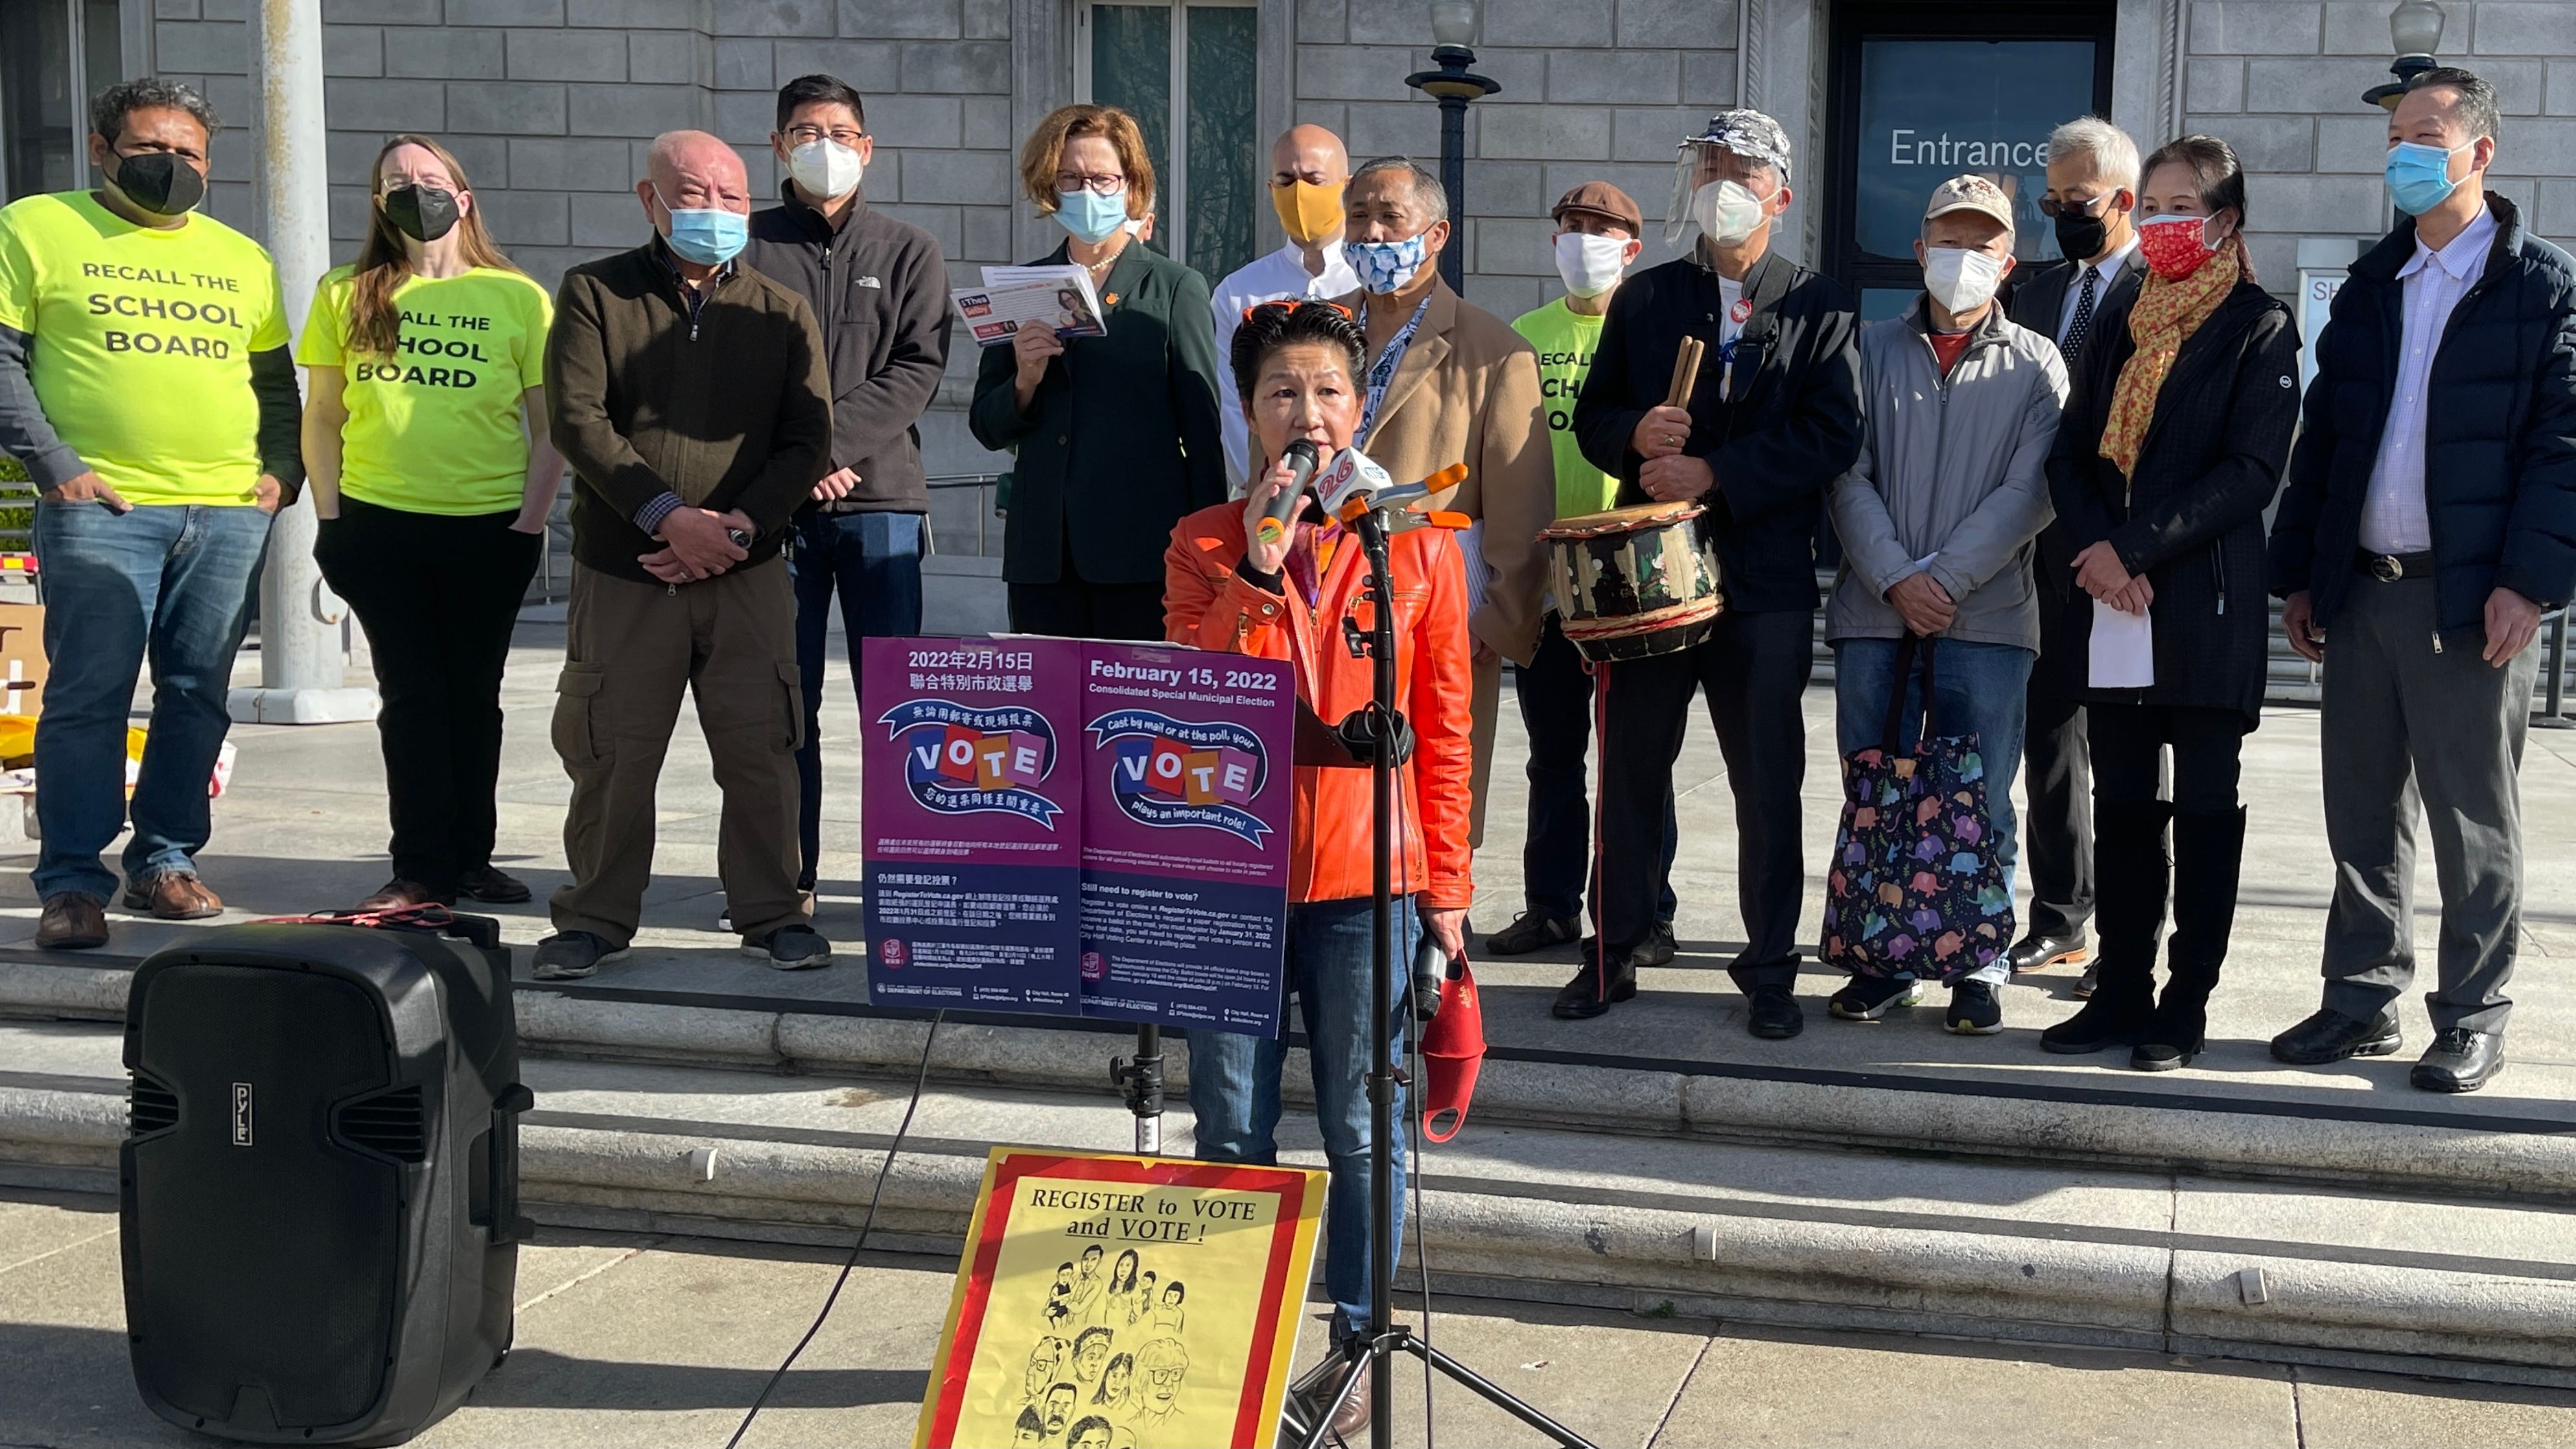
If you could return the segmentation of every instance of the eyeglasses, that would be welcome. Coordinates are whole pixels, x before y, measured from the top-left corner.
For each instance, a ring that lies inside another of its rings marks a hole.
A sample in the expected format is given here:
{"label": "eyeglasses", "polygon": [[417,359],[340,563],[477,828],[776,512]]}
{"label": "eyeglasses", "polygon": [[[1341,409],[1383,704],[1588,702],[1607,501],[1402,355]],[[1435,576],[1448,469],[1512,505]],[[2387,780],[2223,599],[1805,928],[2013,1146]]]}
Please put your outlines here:
{"label": "eyeglasses", "polygon": [[803,145],[827,138],[846,147],[854,148],[867,134],[862,130],[850,128],[834,128],[827,130],[818,126],[807,124],[787,128],[783,134],[792,142]]}
{"label": "eyeglasses", "polygon": [[1278,309],[1289,311],[1308,306],[1326,307],[1336,312],[1346,319],[1354,319],[1354,313],[1350,309],[1338,303],[1315,299],[1289,298],[1278,298],[1256,303],[1243,309],[1241,320],[1246,323],[1252,322],[1257,314],[1268,309]]}
{"label": "eyeglasses", "polygon": [[1186,1372],[1184,1368],[1157,1368],[1148,1371],[1149,1378],[1157,1384],[1176,1385],[1182,1380]]}
{"label": "eyeglasses", "polygon": [[1059,172],[1054,180],[1058,194],[1087,189],[1095,194],[1106,196],[1119,194],[1126,189],[1127,179],[1121,174],[1087,174]]}
{"label": "eyeglasses", "polygon": [[2044,198],[2037,204],[2043,216],[2054,218],[2062,214],[2093,215],[2097,207],[2106,203],[2118,193],[2114,192],[2087,199],[2054,199]]}

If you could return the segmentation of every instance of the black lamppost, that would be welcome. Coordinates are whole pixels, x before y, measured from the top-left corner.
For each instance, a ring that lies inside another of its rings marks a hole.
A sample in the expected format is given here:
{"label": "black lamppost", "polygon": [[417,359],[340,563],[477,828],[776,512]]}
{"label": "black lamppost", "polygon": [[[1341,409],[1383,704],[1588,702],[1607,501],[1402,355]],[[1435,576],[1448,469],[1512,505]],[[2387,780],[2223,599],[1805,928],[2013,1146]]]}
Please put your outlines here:
{"label": "black lamppost", "polygon": [[1413,73],[1406,84],[1436,99],[1441,111],[1441,182],[1448,195],[1452,232],[1439,260],[1441,274],[1453,290],[1463,295],[1463,258],[1465,247],[1463,180],[1465,118],[1469,103],[1501,90],[1496,81],[1470,71],[1476,60],[1474,46],[1481,28],[1481,0],[1433,0],[1429,7],[1434,43],[1430,58],[1439,69]]}
{"label": "black lamppost", "polygon": [[2389,24],[2396,55],[2389,68],[2396,80],[2373,87],[2363,93],[2362,101],[2394,110],[2414,78],[2436,66],[2435,54],[2447,20],[2443,8],[2433,0],[2401,0],[2391,11]]}

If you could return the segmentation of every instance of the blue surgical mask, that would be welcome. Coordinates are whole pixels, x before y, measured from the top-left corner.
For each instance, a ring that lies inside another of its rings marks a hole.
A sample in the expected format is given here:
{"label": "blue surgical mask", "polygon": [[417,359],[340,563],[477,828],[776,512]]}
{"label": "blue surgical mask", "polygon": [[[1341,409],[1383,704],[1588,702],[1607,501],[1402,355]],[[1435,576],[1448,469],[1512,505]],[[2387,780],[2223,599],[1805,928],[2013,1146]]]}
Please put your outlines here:
{"label": "blue surgical mask", "polygon": [[2448,177],[2449,158],[2467,147],[2450,149],[2410,142],[2400,142],[2389,149],[2383,173],[2396,208],[2409,216],[2419,215],[2441,204],[2460,184]]}
{"label": "blue surgical mask", "polygon": [[693,264],[718,267],[736,256],[747,243],[747,216],[718,208],[691,209],[673,208],[666,199],[662,202],[670,225],[665,239],[673,252]]}
{"label": "blue surgical mask", "polygon": [[1097,245],[1117,232],[1128,222],[1126,193],[1122,191],[1107,196],[1086,189],[1059,193],[1055,219],[1073,237],[1087,244]]}
{"label": "blue surgical mask", "polygon": [[1373,295],[1387,295],[1400,291],[1414,279],[1425,262],[1426,248],[1422,234],[1402,241],[1392,242],[1347,241],[1343,248],[1345,260],[1359,278],[1363,291]]}

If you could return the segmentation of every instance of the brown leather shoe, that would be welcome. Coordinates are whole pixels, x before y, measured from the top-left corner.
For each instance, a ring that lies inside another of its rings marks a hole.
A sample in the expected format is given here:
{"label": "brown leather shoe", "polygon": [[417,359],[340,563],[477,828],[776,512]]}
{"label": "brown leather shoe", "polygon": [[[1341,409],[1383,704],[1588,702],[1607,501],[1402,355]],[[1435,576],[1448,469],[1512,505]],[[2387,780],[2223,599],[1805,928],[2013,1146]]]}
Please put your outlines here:
{"label": "brown leather shoe", "polygon": [[401,909],[428,904],[455,905],[457,899],[452,895],[441,895],[417,881],[396,877],[356,904],[358,909],[375,911]]}
{"label": "brown leather shoe", "polygon": [[1364,1372],[1331,1421],[1329,1428],[1335,1443],[1354,1445],[1365,1442],[1370,1434],[1372,1418],[1372,1380],[1369,1373]]}
{"label": "brown leather shoe", "polygon": [[164,871],[143,881],[129,884],[124,894],[123,905],[130,910],[147,912],[156,919],[177,921],[207,918],[219,915],[224,909],[222,901],[192,871]]}
{"label": "brown leather shoe", "polygon": [[76,892],[62,892],[44,900],[35,942],[39,948],[58,950],[96,949],[108,943],[108,927],[102,902]]}

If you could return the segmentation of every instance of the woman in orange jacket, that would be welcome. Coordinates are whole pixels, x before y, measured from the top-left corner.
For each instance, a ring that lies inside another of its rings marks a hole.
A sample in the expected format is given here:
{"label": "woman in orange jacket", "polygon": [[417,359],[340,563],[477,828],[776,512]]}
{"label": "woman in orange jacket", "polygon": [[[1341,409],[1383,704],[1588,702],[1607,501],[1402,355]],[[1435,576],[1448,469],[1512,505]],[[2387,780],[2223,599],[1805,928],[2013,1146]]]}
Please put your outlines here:
{"label": "woman in orange jacket", "polygon": [[[1329,302],[1285,302],[1250,308],[1235,335],[1230,359],[1261,466],[1245,501],[1203,509],[1180,520],[1165,559],[1166,634],[1175,642],[1293,662],[1300,697],[1324,721],[1335,724],[1371,700],[1374,664],[1346,648],[1346,625],[1372,625],[1368,563],[1358,539],[1308,505],[1288,536],[1263,544],[1253,530],[1290,474],[1281,459],[1292,439],[1308,439],[1325,460],[1352,444],[1362,411],[1364,336],[1347,313]],[[1336,1340],[1366,1324],[1369,1112],[1363,1085],[1371,1036],[1372,799],[1368,769],[1296,767],[1286,968],[1288,990],[1299,999],[1331,1176],[1327,1208],[1327,1284],[1336,1302]],[[1397,1002],[1420,930],[1428,930],[1448,955],[1463,953],[1462,925],[1472,894],[1469,847],[1471,666],[1465,581],[1457,543],[1445,529],[1420,527],[1390,540],[1400,710],[1416,735],[1415,753],[1397,772]],[[1190,1089],[1200,1159],[1267,1163],[1275,1160],[1284,1042],[1193,1030]],[[1395,1143],[1399,1210],[1402,1202],[1403,1141]]]}

